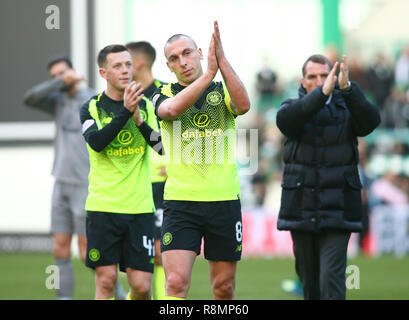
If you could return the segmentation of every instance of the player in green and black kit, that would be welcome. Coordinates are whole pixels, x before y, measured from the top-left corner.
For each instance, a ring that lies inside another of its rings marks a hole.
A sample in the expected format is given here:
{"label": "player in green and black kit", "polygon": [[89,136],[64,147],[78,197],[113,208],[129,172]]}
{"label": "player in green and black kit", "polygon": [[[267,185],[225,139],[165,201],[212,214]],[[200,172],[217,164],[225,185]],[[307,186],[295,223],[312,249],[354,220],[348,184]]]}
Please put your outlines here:
{"label": "player in green and black kit", "polygon": [[87,216],[87,254],[86,265],[96,270],[96,299],[109,299],[113,297],[118,265],[127,275],[130,288],[129,299],[150,299],[150,286],[154,255],[153,240],[153,232],[154,206],[150,179],[148,146],[161,148],[159,133],[153,131],[151,127],[155,122],[153,107],[149,100],[143,97],[141,85],[132,81],[132,59],[126,47],[119,45],[110,45],[101,50],[98,56],[99,73],[107,82],[107,89],[99,95],[94,97],[82,107],[80,116],[84,135],[90,156],[89,190],[86,204]]}
{"label": "player in green and black kit", "polygon": [[[155,258],[154,271],[152,281],[152,298],[155,300],[162,300],[165,296],[165,276],[162,264],[162,258],[160,248],[160,242],[163,213],[163,197],[165,181],[167,177],[165,163],[163,157],[150,148],[150,169],[153,195],[156,210],[155,213],[155,229],[154,233],[155,241]],[[154,78],[152,72],[152,67],[156,57],[156,51],[151,44],[145,41],[131,42],[125,45],[131,54],[133,62],[133,80],[140,83],[144,89],[144,95],[150,100],[155,90],[166,83],[160,81]],[[156,122],[157,125],[152,128],[159,132],[159,123]]]}
{"label": "player in green and black kit", "polygon": [[[200,251],[202,236],[204,240],[204,255],[209,262],[211,283],[215,299],[233,299],[234,295],[236,264],[241,257],[242,228],[240,199],[240,188],[235,157],[235,117],[249,111],[250,104],[246,89],[225,58],[217,22],[216,21],[209,49],[207,69],[204,73],[201,66],[202,52],[190,37],[180,34],[172,36],[165,45],[165,54],[168,66],[178,79],[178,83],[166,85],[156,91],[153,97],[156,112],[161,121],[161,131],[165,154],[168,178],[165,185],[164,204],[164,214],[161,246],[166,278],[166,294],[169,299],[186,298],[189,289],[192,269],[196,256]],[[212,81],[219,69],[224,81],[219,83]]]}

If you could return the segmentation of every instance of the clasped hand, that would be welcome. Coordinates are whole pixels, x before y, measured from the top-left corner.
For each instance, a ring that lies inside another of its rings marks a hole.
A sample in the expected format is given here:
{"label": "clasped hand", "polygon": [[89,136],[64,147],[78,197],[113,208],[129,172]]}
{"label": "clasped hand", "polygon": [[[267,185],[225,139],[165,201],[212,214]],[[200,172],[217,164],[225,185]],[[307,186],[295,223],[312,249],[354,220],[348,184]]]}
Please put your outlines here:
{"label": "clasped hand", "polygon": [[[338,60],[334,65],[327,77],[324,83],[322,88],[322,92],[327,96],[329,96],[332,92],[335,86],[337,79],[336,72],[339,64]],[[342,61],[340,65],[340,71],[338,77],[339,88],[344,89],[348,88],[349,84],[349,74],[348,67],[346,62],[347,58],[344,54],[342,57]]]}
{"label": "clasped hand", "polygon": [[142,99],[144,96],[142,93],[144,89],[142,88],[140,83],[135,83],[137,82],[133,81],[128,84],[124,91],[124,107],[130,111],[133,115],[132,116],[133,121],[139,126],[142,122],[143,121],[140,116],[139,108],[139,104],[138,104]]}
{"label": "clasped hand", "polygon": [[208,57],[208,72],[214,77],[216,74],[220,66],[220,62],[221,64],[225,58],[224,52],[221,40],[219,28],[218,23],[217,21],[214,21],[214,29],[210,43]]}

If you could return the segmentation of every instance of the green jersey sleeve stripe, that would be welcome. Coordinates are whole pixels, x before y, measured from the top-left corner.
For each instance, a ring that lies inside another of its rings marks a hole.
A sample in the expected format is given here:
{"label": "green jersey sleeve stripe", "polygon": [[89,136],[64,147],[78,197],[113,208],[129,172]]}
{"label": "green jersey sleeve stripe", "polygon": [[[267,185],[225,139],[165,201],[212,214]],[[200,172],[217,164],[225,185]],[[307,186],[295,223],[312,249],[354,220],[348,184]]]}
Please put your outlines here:
{"label": "green jersey sleeve stripe", "polygon": [[228,91],[226,86],[224,82],[222,82],[224,94],[224,100],[227,107],[231,114],[236,115],[236,113],[232,110],[231,103],[231,99]]}
{"label": "green jersey sleeve stripe", "polygon": [[102,129],[102,124],[99,118],[96,102],[100,100],[102,94],[100,94],[97,99],[94,99],[90,100],[89,107],[89,112],[91,116],[96,122],[97,126],[99,130]]}

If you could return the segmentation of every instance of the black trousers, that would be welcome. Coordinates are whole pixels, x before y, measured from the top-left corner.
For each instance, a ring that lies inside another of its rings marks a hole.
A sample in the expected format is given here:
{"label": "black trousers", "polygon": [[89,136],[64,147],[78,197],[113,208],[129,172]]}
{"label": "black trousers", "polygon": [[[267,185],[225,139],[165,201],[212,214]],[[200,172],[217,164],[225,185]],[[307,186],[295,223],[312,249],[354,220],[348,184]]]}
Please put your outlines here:
{"label": "black trousers", "polygon": [[293,248],[295,259],[295,265],[297,274],[301,281],[305,300],[327,300],[331,299],[340,300],[345,300],[346,296],[346,290],[345,277],[347,257],[347,248],[351,232],[341,231],[329,230],[319,233],[315,233],[299,231],[291,231],[293,242]]}

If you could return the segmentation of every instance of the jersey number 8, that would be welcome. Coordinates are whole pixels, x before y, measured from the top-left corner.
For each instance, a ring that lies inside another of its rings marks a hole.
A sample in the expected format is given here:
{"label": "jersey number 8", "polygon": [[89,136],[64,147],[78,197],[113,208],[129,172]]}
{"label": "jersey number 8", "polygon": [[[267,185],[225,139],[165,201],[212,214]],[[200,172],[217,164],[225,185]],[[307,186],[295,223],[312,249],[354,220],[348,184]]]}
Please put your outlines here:
{"label": "jersey number 8", "polygon": [[239,242],[243,241],[242,240],[242,225],[241,221],[238,221],[235,226],[236,232],[236,240]]}

